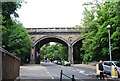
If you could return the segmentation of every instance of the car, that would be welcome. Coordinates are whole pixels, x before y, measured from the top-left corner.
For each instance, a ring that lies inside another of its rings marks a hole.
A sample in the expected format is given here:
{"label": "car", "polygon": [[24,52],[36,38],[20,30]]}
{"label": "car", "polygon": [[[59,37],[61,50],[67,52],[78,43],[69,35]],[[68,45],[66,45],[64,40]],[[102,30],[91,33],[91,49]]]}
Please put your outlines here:
{"label": "car", "polygon": [[63,62],[62,60],[62,65],[65,66],[70,66],[71,64],[71,62],[66,60],[64,60]]}
{"label": "car", "polygon": [[57,63],[59,65],[63,64],[62,63],[61,60],[58,60]]}
{"label": "car", "polygon": [[107,73],[111,73],[111,67],[112,65],[115,66],[117,71],[118,71],[118,75],[120,76],[120,61],[104,61],[103,64],[104,72]]}
{"label": "car", "polygon": [[43,62],[48,63],[51,61],[46,60]]}
{"label": "car", "polygon": [[57,64],[61,65],[62,64],[61,60],[55,60],[54,63]]}
{"label": "car", "polygon": [[59,61],[55,60],[54,63],[57,64],[57,62]]}

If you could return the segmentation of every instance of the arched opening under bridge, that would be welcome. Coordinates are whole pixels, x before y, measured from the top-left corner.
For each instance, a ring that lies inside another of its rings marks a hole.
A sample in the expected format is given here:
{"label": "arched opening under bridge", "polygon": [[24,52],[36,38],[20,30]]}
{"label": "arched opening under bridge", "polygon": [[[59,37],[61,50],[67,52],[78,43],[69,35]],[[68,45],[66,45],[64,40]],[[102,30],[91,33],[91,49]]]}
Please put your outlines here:
{"label": "arched opening under bridge", "polygon": [[73,63],[81,63],[80,54],[81,50],[80,52],[80,48],[82,45],[82,40],[80,39],[76,40],[75,42],[71,43],[64,39],[58,36],[45,36],[43,37],[42,37],[36,41],[35,40],[33,47],[32,45],[31,56],[31,63],[35,63],[37,59],[36,58],[37,54],[40,54],[40,48],[44,45],[50,42],[57,42],[62,44],[67,47],[68,51],[68,60],[70,60],[72,64]]}

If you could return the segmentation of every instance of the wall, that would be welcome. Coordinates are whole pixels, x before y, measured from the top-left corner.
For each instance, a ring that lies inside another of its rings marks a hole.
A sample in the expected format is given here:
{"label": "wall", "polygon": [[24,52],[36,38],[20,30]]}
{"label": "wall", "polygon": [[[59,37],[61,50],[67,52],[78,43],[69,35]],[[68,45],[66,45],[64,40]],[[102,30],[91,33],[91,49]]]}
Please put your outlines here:
{"label": "wall", "polygon": [[0,50],[0,81],[2,80],[2,52]]}
{"label": "wall", "polygon": [[2,81],[8,80],[9,81],[14,81],[14,79],[16,79],[19,75],[20,64],[20,60],[18,58],[7,51],[1,48],[0,50],[2,53],[1,52],[2,58],[2,66],[1,64],[2,68],[2,73],[1,71],[2,75]]}

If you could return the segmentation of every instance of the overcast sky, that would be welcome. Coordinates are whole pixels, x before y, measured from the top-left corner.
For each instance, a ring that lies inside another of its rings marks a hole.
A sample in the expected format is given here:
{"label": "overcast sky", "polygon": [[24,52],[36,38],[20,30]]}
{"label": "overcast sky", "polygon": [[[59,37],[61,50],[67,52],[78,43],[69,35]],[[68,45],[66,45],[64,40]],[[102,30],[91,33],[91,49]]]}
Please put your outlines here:
{"label": "overcast sky", "polygon": [[27,2],[25,5],[24,3],[20,9],[18,9],[17,14],[18,12],[19,16],[18,20],[22,23],[24,27],[29,28],[34,28],[51,27],[75,27],[75,25],[80,25],[82,17],[83,17],[82,14],[83,12],[83,8],[82,4],[88,1],[92,1],[90,0],[26,0]]}

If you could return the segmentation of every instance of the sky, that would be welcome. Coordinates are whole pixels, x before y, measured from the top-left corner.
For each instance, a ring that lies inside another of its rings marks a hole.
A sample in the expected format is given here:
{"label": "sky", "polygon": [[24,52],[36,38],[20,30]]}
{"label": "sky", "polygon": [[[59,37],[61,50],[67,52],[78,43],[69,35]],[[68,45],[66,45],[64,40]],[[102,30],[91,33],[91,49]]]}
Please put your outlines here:
{"label": "sky", "polygon": [[19,18],[16,20],[18,20],[22,23],[25,28],[36,28],[53,27],[75,27],[76,25],[80,25],[81,21],[81,20],[83,17],[83,15],[82,15],[84,7],[83,8],[82,4],[88,1],[92,1],[90,0],[24,0],[28,3],[23,3],[21,8],[17,10],[18,15],[19,13]]}

